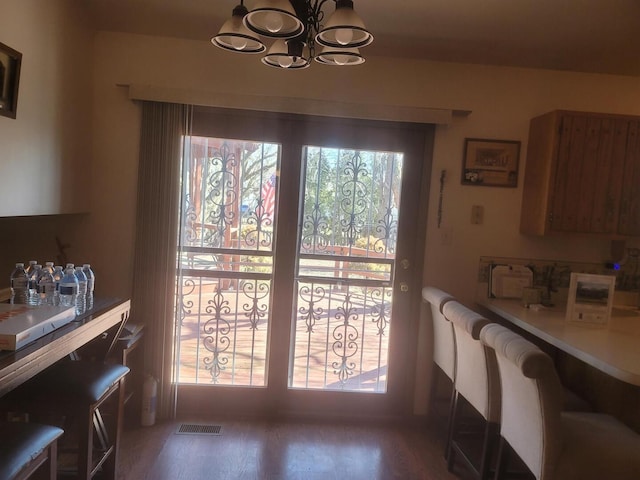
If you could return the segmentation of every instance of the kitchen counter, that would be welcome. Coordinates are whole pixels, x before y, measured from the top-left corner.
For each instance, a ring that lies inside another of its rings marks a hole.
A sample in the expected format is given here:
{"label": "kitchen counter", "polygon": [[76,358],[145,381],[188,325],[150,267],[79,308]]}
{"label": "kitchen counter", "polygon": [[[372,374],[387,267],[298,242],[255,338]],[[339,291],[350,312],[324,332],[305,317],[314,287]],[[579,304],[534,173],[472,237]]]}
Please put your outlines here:
{"label": "kitchen counter", "polygon": [[486,298],[478,301],[479,305],[562,351],[611,376],[632,385],[640,386],[640,312],[633,307],[615,307],[611,318],[606,328],[572,323],[565,320],[566,305],[536,310],[523,307],[519,300]]}

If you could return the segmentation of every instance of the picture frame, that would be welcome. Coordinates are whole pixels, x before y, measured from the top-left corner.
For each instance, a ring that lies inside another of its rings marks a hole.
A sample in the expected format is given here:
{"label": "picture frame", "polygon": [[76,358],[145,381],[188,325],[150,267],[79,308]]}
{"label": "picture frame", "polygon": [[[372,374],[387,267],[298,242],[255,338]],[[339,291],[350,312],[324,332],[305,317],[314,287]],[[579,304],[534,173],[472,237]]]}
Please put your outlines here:
{"label": "picture frame", "polygon": [[0,42],[0,116],[3,116],[16,119],[19,84],[22,58],[21,53]]}
{"label": "picture frame", "polygon": [[573,323],[591,326],[604,327],[607,325],[611,317],[615,286],[615,276],[578,273],[571,273],[567,302],[566,320]]}
{"label": "picture frame", "polygon": [[461,184],[466,185],[508,187],[517,188],[518,180],[519,162],[521,141],[466,138],[465,141]]}

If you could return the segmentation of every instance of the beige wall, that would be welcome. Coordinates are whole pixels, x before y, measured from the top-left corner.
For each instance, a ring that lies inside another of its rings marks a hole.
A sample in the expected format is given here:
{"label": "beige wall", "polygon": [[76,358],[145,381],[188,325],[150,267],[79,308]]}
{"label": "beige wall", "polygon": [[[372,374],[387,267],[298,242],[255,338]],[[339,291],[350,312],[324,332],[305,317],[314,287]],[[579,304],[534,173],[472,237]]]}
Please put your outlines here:
{"label": "beige wall", "polygon": [[[0,116],[0,272],[6,274],[6,281],[0,281],[0,290],[8,287],[8,276],[15,262],[34,259],[43,263],[50,260],[59,263],[63,252],[72,263],[90,262],[90,256],[84,247],[85,223],[87,215],[73,213],[89,211],[88,187],[91,162],[91,130],[93,32],[77,0],[3,0],[0,18],[0,41],[23,54],[16,120]],[[56,238],[66,247],[62,253],[58,247]]]}
{"label": "beige wall", "polygon": [[[478,256],[487,255],[596,261],[607,259],[610,242],[586,238],[554,239],[527,237],[519,234],[518,227],[522,189],[461,186],[459,178],[465,137],[522,140],[521,166],[524,167],[529,118],[557,108],[635,114],[640,114],[640,79],[634,78],[375,58],[369,58],[363,66],[343,69],[316,65],[305,71],[284,72],[262,66],[257,57],[234,55],[202,42],[100,32],[96,38],[94,107],[95,138],[93,155],[95,164],[93,216],[96,222],[96,245],[102,237],[110,239],[95,256],[102,262],[103,280],[114,293],[126,294],[129,285],[117,282],[112,260],[126,272],[130,272],[134,221],[139,110],[127,97],[127,90],[117,84],[146,85],[203,92],[307,98],[362,103],[471,110],[469,117],[456,117],[451,125],[438,127],[436,135],[428,226],[424,282],[446,289],[467,302],[473,299]],[[444,194],[443,220],[440,230],[436,225],[439,171],[447,170]],[[484,205],[485,216],[483,225],[470,225],[471,205]],[[444,231],[451,235],[449,244],[443,241]],[[524,171],[522,167],[519,182],[521,186]]]}
{"label": "beige wall", "polygon": [[[32,214],[74,211],[78,204],[66,192],[77,192],[85,181],[92,185],[88,216],[51,218],[47,222],[47,245],[55,234],[72,241],[72,262],[91,261],[98,277],[96,288],[101,295],[131,295],[140,110],[119,84],[133,84],[204,92],[323,99],[354,103],[472,110],[470,115],[437,128],[428,221],[424,282],[444,288],[468,303],[473,299],[478,256],[487,255],[598,261],[608,258],[609,242],[585,238],[550,239],[525,237],[518,233],[528,122],[532,116],[558,108],[640,115],[640,79],[634,78],[452,64],[370,57],[362,67],[336,68],[314,65],[306,71],[284,72],[262,66],[257,57],[245,57],[224,52],[204,42],[99,32],[94,40],[76,0],[9,0],[10,15],[0,17],[0,40],[25,53],[17,120],[0,118],[0,167],[0,215]],[[520,187],[511,189],[460,186],[461,159],[465,137],[522,140]],[[0,239],[1,257],[27,261],[43,242],[38,236],[38,219],[27,219],[28,242],[20,244],[8,230],[17,222],[0,224],[5,229]],[[436,226],[439,172],[446,169],[442,228]],[[27,183],[34,182],[35,198],[16,211],[6,199],[20,198]],[[424,334],[421,338],[418,374],[427,379],[430,350]],[[484,225],[470,225],[471,205],[485,206]],[[420,383],[416,402],[423,410],[427,382]],[[443,241],[444,231],[451,239],[450,245]],[[68,162],[76,166],[70,172]]]}
{"label": "beige wall", "polygon": [[[220,51],[208,43],[100,32],[96,39],[94,109],[95,138],[93,155],[95,164],[93,217],[95,221],[93,251],[105,288],[120,295],[127,295],[131,276],[134,221],[139,110],[127,97],[127,90],[117,84],[128,84],[203,92],[322,99],[355,103],[471,110],[469,117],[456,117],[451,125],[437,127],[429,206],[424,282],[447,290],[466,302],[471,302],[474,296],[479,256],[486,255],[594,261],[607,260],[610,242],[585,238],[552,239],[527,237],[519,234],[518,228],[529,118],[553,109],[569,109],[634,114],[640,114],[640,79],[632,78],[377,58],[369,58],[363,66],[343,69],[314,65],[306,71],[284,72],[264,67],[256,57],[245,57]],[[463,187],[459,184],[464,137],[518,140],[522,142],[521,168],[518,188]],[[426,410],[431,352],[425,321],[421,323],[415,411],[422,414]],[[441,229],[436,224],[439,175],[442,169],[447,171]],[[471,205],[481,205],[485,208],[484,224],[472,226],[470,219]],[[449,244],[443,240],[444,231],[450,239]]]}
{"label": "beige wall", "polygon": [[23,54],[16,120],[0,116],[0,169],[0,216],[69,213],[88,210],[84,204],[85,182],[90,164],[91,133],[92,31],[76,1],[72,0],[3,0],[0,18],[0,41]]}

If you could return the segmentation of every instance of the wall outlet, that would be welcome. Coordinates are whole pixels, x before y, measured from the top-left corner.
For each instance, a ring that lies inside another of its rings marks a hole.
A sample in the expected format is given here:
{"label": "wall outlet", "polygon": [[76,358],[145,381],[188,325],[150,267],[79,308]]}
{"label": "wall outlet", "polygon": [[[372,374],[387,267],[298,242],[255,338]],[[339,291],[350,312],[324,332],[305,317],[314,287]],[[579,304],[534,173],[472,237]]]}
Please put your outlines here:
{"label": "wall outlet", "polygon": [[484,207],[480,205],[473,205],[471,211],[471,223],[479,225],[483,223],[484,211]]}

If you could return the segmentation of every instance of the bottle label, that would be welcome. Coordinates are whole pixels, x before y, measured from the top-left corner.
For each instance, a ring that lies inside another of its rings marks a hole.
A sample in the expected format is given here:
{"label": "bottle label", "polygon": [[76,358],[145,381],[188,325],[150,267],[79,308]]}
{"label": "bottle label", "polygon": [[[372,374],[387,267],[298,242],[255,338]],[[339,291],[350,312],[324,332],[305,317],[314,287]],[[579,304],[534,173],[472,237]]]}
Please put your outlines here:
{"label": "bottle label", "polygon": [[55,290],[55,284],[53,283],[48,283],[44,284],[40,284],[38,289],[39,293],[47,295],[48,294],[52,294]]}
{"label": "bottle label", "polygon": [[15,278],[11,279],[11,286],[14,288],[26,288],[28,284],[28,282],[26,278],[22,277],[23,278]]}
{"label": "bottle label", "polygon": [[77,291],[76,286],[66,286],[60,285],[60,287],[59,291],[60,295],[73,295],[77,294]]}

